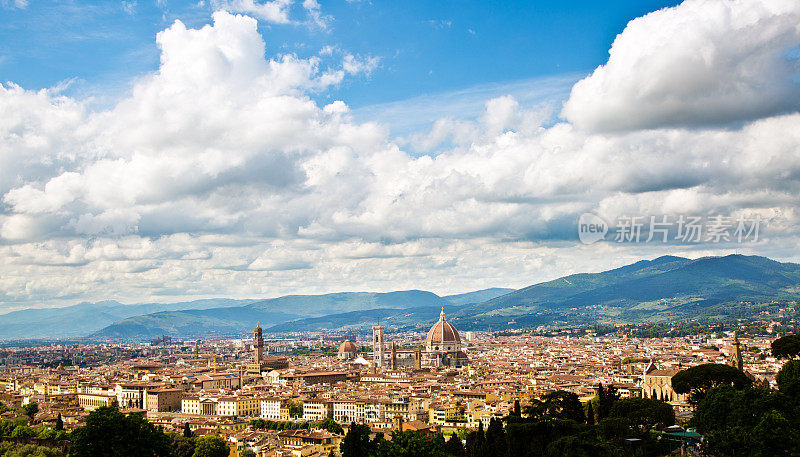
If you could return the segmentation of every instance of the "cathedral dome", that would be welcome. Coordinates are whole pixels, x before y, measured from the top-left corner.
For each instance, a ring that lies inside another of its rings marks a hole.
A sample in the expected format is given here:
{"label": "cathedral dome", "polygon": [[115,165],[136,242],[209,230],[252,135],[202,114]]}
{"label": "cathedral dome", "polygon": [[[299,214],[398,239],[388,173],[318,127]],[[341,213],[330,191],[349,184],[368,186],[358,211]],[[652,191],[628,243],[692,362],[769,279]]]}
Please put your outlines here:
{"label": "cathedral dome", "polygon": [[356,345],[350,341],[349,340],[344,342],[339,346],[338,353],[342,354],[343,353],[355,353],[358,351]]}
{"label": "cathedral dome", "polygon": [[426,346],[430,347],[434,346],[438,351],[438,347],[450,345],[460,345],[461,341],[458,333],[454,326],[447,321],[445,315],[443,308],[439,320],[430,330],[427,336],[426,342]]}

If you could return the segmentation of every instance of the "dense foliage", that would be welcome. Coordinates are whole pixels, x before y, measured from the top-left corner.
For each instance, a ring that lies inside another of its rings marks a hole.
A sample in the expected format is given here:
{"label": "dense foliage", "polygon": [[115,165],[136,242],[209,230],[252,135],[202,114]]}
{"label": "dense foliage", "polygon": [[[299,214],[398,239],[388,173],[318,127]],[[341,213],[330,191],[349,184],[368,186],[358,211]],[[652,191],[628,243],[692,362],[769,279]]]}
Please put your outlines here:
{"label": "dense foliage", "polygon": [[196,440],[193,457],[228,457],[230,451],[226,442],[223,438],[216,436],[210,435],[201,437]]}
{"label": "dense foliage", "polygon": [[693,423],[704,436],[704,450],[706,454],[718,457],[737,456],[751,456],[756,457],[800,455],[800,391],[796,387],[799,361],[786,363],[777,376],[782,380],[779,392],[758,388],[747,387],[742,389],[735,389],[729,385],[722,385],[712,388],[698,404]]}
{"label": "dense foliage", "polygon": [[794,399],[800,399],[800,360],[791,360],[786,363],[776,376],[776,381],[781,392]]}
{"label": "dense foliage", "polygon": [[316,428],[317,429],[323,429],[336,434],[343,434],[344,432],[343,428],[336,422],[332,419],[326,418],[320,421],[316,422],[273,421],[271,420],[257,419],[251,420],[248,425],[254,428],[270,430],[283,430],[306,429]]}
{"label": "dense foliage", "polygon": [[126,457],[131,456],[154,457],[228,457],[229,449],[224,439],[216,436],[195,437],[188,427],[181,433],[165,433],[138,414],[125,415],[114,406],[98,408],[87,416],[86,426],[75,429],[69,436],[71,442],[70,457]]}
{"label": "dense foliage", "polygon": [[64,453],[59,448],[53,448],[31,444],[26,444],[11,442],[0,442],[0,456],[5,457],[64,457]]}
{"label": "dense foliage", "polygon": [[630,427],[631,426],[639,437],[648,437],[650,430],[657,427],[661,428],[671,425],[675,423],[675,416],[673,408],[668,403],[650,398],[627,398],[615,402],[611,409],[609,417],[627,420]]}
{"label": "dense foliage", "polygon": [[736,389],[742,389],[750,386],[753,382],[742,371],[734,367],[727,365],[709,363],[696,366],[679,372],[672,377],[672,387],[674,391],[680,394],[689,394],[689,402],[696,404],[703,399],[707,391],[717,386],[728,385]]}
{"label": "dense foliage", "polygon": [[126,415],[122,413],[114,406],[101,407],[90,413],[86,420],[86,425],[77,429],[70,434],[70,439],[72,443],[70,451],[73,457],[112,457],[137,455],[142,456],[170,456],[170,443],[168,437],[140,415],[136,414]]}
{"label": "dense foliage", "polygon": [[[415,432],[393,432],[390,441],[379,435],[370,441],[368,426],[353,424],[341,445],[342,457],[411,457],[422,456],[445,457],[528,457],[595,456],[599,457],[629,455],[623,441],[628,438],[639,438],[646,442],[649,455],[661,455],[668,450],[653,438],[652,430],[674,423],[674,413],[670,405],[657,400],[643,399],[621,399],[613,387],[598,386],[598,395],[585,409],[575,394],[563,391],[553,392],[522,408],[515,408],[502,420],[492,419],[485,431],[482,422],[476,431],[467,432],[463,443],[460,435],[453,435],[447,441],[440,435],[430,436]],[[591,410],[591,419],[584,413]]]}
{"label": "dense foliage", "polygon": [[800,334],[796,334],[794,335],[790,335],[779,338],[772,342],[771,347],[773,356],[780,358],[787,358],[791,359],[800,356]]}

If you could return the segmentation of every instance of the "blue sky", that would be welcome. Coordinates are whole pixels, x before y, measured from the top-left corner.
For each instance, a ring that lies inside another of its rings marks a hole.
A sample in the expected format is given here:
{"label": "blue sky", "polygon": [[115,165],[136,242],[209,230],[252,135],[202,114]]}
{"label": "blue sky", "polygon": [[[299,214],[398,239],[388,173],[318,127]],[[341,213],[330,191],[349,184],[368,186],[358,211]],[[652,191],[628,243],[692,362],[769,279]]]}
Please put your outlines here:
{"label": "blue sky", "polygon": [[[606,2],[590,1],[531,1],[525,2],[431,1],[334,1],[321,3],[321,12],[329,25],[324,29],[307,23],[307,14],[299,4],[290,9],[291,24],[259,23],[259,30],[267,44],[267,54],[291,52],[305,58],[316,54],[327,45],[358,55],[380,57],[380,67],[369,76],[349,81],[317,97],[323,99],[342,99],[355,108],[433,94],[462,90],[475,86],[568,74],[586,74],[606,60],[611,42],[629,20],[651,11],[678,3],[674,1],[623,0]],[[213,5],[171,0],[106,1],[96,2],[30,0],[25,8],[13,8],[9,2],[0,11],[0,77],[29,89],[44,89],[75,78],[68,93],[87,95],[124,90],[135,77],[157,69],[159,56],[154,35],[179,19],[191,28],[210,23]]]}
{"label": "blue sky", "polygon": [[[295,293],[423,289],[446,295],[491,287],[521,287],[575,272],[599,271],[666,254],[690,257],[736,253],[765,255],[779,260],[800,261],[800,215],[795,201],[800,189],[800,3],[795,0],[720,0],[575,2],[405,2],[298,0],[143,0],[100,2],[0,0],[0,311],[105,299],[139,302],[219,297],[263,298]],[[704,221],[759,217],[759,239],[646,242],[579,242],[578,219],[586,213],[606,221],[614,234],[623,220],[699,217]]]}

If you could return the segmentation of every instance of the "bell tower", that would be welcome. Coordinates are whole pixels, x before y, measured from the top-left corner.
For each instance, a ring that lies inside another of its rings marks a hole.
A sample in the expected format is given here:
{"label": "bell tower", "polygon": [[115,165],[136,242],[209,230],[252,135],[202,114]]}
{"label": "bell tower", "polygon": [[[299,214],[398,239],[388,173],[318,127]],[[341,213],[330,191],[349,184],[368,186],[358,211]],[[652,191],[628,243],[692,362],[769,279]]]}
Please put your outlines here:
{"label": "bell tower", "polygon": [[375,367],[383,367],[385,363],[385,350],[384,331],[385,329],[383,325],[373,325],[373,363]]}
{"label": "bell tower", "polygon": [[259,364],[263,361],[263,351],[264,343],[262,333],[262,328],[258,324],[254,331],[253,341],[254,359],[254,363]]}
{"label": "bell tower", "polygon": [[735,367],[741,371],[743,371],[743,361],[741,351],[740,343],[738,337],[738,331],[735,331],[734,334],[734,344],[733,342],[734,347],[731,355],[730,364]]}

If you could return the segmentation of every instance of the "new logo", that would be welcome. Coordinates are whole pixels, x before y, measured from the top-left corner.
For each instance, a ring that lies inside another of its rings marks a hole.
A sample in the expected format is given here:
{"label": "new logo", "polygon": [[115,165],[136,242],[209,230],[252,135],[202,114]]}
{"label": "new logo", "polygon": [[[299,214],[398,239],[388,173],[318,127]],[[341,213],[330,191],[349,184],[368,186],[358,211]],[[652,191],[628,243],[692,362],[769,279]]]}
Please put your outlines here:
{"label": "new logo", "polygon": [[578,232],[579,240],[584,244],[592,244],[605,238],[609,228],[608,224],[600,217],[592,213],[583,213],[578,220]]}

